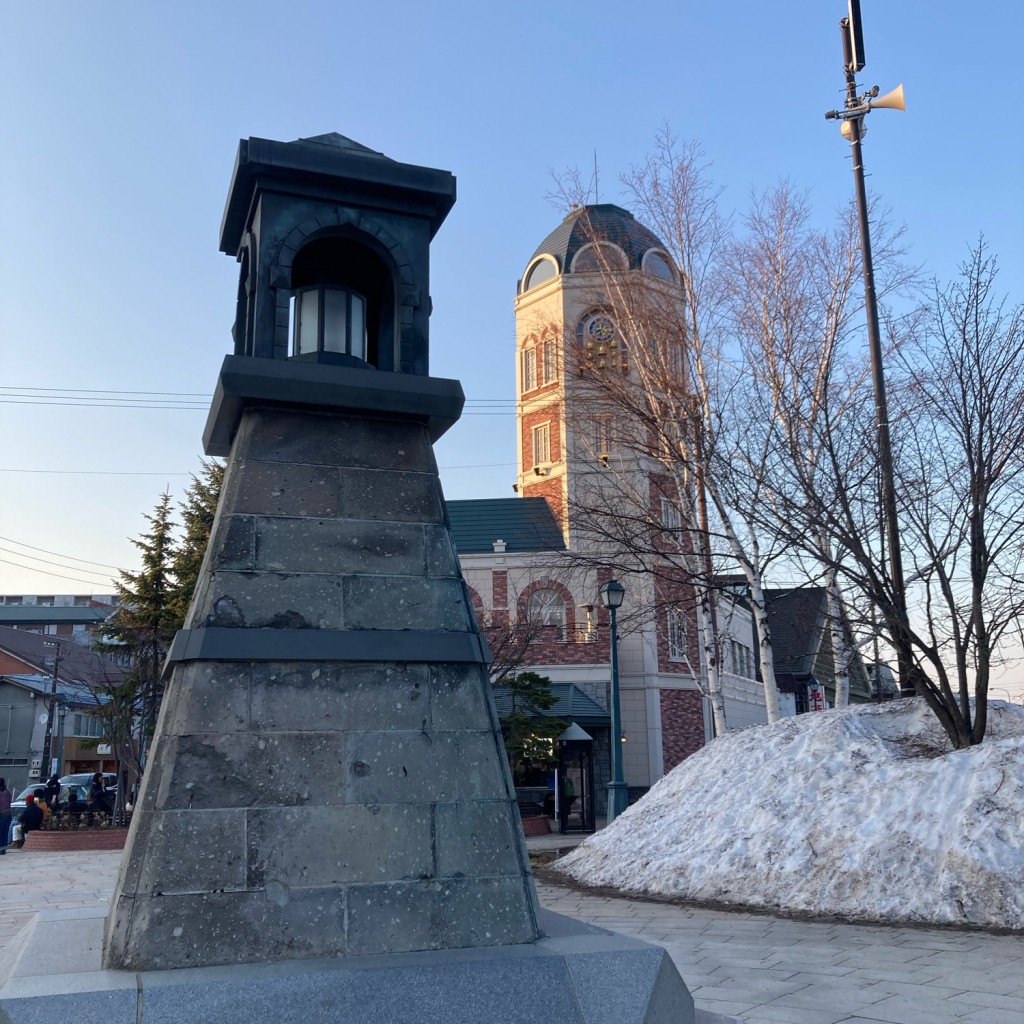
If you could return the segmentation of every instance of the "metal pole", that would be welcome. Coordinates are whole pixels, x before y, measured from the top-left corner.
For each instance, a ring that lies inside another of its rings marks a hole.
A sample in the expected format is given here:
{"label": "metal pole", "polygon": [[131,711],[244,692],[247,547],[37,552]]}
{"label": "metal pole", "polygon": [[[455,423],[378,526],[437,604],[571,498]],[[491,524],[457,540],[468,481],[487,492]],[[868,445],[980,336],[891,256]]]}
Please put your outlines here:
{"label": "metal pole", "polygon": [[60,775],[63,769],[65,732],[65,723],[67,712],[67,707],[62,704],[58,711],[58,752],[57,759],[58,765],[56,774]]}
{"label": "metal pole", "polygon": [[[44,646],[52,646],[56,649],[48,707],[47,723],[45,732],[41,765],[41,781],[46,780],[53,774],[52,759],[53,722],[56,709],[58,676],[60,657],[60,647],[58,641],[44,641]],[[45,765],[45,771],[42,770]]]}
{"label": "metal pole", "polygon": [[628,808],[628,789],[623,778],[622,763],[621,724],[619,674],[617,648],[617,609],[610,606],[611,676],[611,778],[608,784],[608,800],[607,823],[610,823]]}
{"label": "metal pole", "polygon": [[[899,668],[901,694],[913,695],[912,668],[908,640],[909,625],[897,514],[890,430],[870,238],[868,207],[862,156],[861,135],[862,114],[848,117],[845,122],[849,127],[862,254],[868,336],[875,400],[880,477],[880,501],[890,567],[892,608],[884,610],[896,649]],[[846,79],[846,106],[849,111],[859,106],[854,66],[849,39],[848,18],[840,22],[843,41]]]}

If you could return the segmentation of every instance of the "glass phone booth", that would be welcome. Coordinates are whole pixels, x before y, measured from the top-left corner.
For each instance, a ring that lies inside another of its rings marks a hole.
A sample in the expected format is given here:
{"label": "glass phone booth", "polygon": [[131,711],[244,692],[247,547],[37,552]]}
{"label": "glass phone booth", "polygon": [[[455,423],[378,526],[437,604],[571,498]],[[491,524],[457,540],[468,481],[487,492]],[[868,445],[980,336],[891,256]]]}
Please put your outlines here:
{"label": "glass phone booth", "polygon": [[556,813],[560,833],[583,832],[593,832],[595,828],[593,738],[574,722],[557,738],[558,764],[556,786]]}

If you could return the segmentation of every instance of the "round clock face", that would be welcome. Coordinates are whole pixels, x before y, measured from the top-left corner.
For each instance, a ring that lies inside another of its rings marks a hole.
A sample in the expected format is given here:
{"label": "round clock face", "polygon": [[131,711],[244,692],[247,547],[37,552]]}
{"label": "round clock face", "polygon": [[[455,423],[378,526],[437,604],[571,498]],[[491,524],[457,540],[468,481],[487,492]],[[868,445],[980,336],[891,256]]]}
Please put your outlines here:
{"label": "round clock face", "polygon": [[595,316],[590,321],[587,328],[589,336],[595,341],[602,343],[606,343],[612,340],[615,334],[615,329],[614,325],[610,319],[604,316]]}

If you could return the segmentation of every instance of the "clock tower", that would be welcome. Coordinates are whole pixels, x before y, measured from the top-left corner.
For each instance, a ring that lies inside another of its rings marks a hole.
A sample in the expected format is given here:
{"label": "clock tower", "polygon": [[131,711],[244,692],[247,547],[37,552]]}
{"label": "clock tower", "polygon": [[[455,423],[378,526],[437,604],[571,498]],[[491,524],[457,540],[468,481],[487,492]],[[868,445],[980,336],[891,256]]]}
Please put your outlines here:
{"label": "clock tower", "polygon": [[[640,456],[644,444],[622,443],[635,424],[629,422],[629,401],[615,401],[616,390],[639,386],[636,348],[650,340],[642,335],[667,333],[648,323],[654,310],[671,309],[676,326],[684,303],[678,273],[663,243],[625,209],[609,204],[578,206],[541,242],[527,264],[515,300],[517,368],[517,492],[523,497],[542,497],[548,502],[570,549],[586,541],[573,510],[581,506],[581,495],[612,468],[647,493],[643,474],[652,470]],[[613,375],[613,388],[587,386],[588,374]],[[683,369],[679,347],[679,373]]]}

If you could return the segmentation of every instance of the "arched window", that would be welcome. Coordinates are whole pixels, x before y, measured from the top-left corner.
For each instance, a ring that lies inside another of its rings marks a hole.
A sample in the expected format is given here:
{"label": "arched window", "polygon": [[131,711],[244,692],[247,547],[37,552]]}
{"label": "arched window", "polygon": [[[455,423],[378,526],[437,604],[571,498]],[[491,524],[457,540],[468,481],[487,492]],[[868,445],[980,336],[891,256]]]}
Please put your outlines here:
{"label": "arched window", "polygon": [[611,243],[601,242],[587,244],[580,250],[573,259],[572,268],[573,273],[582,273],[599,272],[607,270],[620,271],[627,269],[627,262],[624,254],[621,249]]}
{"label": "arched window", "polygon": [[670,262],[664,254],[655,250],[650,250],[644,255],[642,267],[644,271],[664,280],[671,282],[675,281],[675,275]]}
{"label": "arched window", "polygon": [[558,267],[554,260],[549,257],[542,257],[529,268],[525,276],[522,291],[524,292],[556,277],[558,273]]}
{"label": "arched window", "polygon": [[566,606],[564,598],[557,590],[547,588],[537,590],[529,597],[527,607],[527,617],[529,622],[534,625],[545,626],[557,626],[564,629],[566,622]]}

